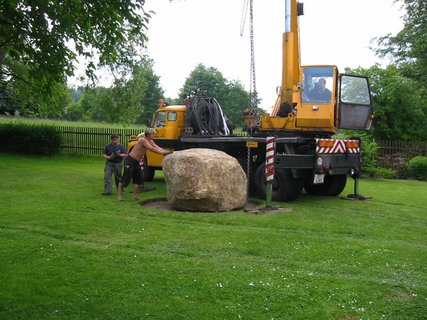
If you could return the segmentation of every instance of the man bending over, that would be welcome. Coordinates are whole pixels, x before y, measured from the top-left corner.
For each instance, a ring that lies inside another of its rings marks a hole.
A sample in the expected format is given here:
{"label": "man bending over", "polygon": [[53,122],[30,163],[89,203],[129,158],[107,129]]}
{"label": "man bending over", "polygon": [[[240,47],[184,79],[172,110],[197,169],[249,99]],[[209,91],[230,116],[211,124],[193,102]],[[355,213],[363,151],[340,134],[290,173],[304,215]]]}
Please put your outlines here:
{"label": "man bending over", "polygon": [[125,159],[124,164],[124,170],[122,178],[118,185],[118,201],[123,201],[123,189],[129,185],[131,178],[134,186],[132,200],[138,200],[137,196],[139,185],[142,184],[142,174],[141,170],[140,161],[144,156],[147,150],[160,154],[165,155],[171,154],[173,151],[167,151],[156,144],[153,140],[155,133],[155,129],[151,128],[147,128],[144,134],[144,138],[139,138],[137,143],[129,154]]}

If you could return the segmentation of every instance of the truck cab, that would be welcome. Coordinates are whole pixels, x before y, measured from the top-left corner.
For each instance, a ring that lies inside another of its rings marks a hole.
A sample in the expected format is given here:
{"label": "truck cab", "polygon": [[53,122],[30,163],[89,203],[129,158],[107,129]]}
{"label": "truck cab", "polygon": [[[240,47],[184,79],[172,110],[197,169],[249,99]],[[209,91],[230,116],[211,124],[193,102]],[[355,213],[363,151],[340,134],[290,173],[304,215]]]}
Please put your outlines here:
{"label": "truck cab", "polygon": [[[159,107],[155,113],[150,127],[156,128],[156,143],[166,149],[175,149],[178,142],[184,133],[185,127],[185,113],[188,108],[184,105],[169,105],[161,99],[159,102]],[[161,170],[164,156],[148,150],[143,160],[144,166],[144,179],[147,181],[152,181],[156,170]],[[139,138],[143,138],[144,132],[135,137],[132,137],[128,143],[128,153],[132,150]]]}
{"label": "truck cab", "polygon": [[156,139],[167,139],[169,140],[174,139],[178,139],[184,134],[185,126],[185,113],[188,108],[184,105],[168,105],[167,103],[161,102],[158,110],[155,112],[151,126],[156,129]]}

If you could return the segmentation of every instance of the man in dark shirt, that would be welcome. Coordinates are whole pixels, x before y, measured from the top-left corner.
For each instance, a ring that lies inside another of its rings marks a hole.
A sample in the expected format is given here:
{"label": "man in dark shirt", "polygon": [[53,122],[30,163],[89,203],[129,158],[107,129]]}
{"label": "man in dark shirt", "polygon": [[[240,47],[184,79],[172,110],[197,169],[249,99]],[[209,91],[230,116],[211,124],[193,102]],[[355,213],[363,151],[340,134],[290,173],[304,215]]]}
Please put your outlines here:
{"label": "man in dark shirt", "polygon": [[104,191],[102,195],[112,195],[112,176],[114,173],[115,183],[117,188],[121,178],[122,170],[122,160],[126,155],[126,151],[124,146],[120,142],[120,138],[117,134],[111,135],[111,143],[105,146],[103,153],[103,157],[106,159],[104,173]]}
{"label": "man in dark shirt", "polygon": [[320,78],[313,89],[309,92],[308,97],[309,97],[311,101],[320,102],[329,102],[331,98],[331,91],[325,87],[326,85],[326,81],[324,78]]}

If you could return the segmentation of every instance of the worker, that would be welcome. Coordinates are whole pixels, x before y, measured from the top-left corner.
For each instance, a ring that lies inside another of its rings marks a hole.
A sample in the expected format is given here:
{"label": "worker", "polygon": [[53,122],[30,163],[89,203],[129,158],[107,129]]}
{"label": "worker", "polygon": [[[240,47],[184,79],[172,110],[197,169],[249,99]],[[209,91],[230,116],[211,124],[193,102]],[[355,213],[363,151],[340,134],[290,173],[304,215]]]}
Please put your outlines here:
{"label": "worker", "polygon": [[320,78],[313,89],[309,92],[308,96],[311,100],[316,101],[329,102],[331,98],[331,92],[330,90],[326,88],[326,81],[324,78]]}
{"label": "worker", "polygon": [[134,186],[132,200],[139,200],[137,195],[139,187],[142,183],[142,178],[143,176],[141,171],[140,160],[143,159],[146,152],[148,150],[158,154],[167,155],[172,153],[172,151],[168,151],[158,146],[153,140],[155,133],[155,129],[151,128],[146,128],[143,138],[139,138],[137,143],[129,154],[125,159],[124,166],[124,170],[122,178],[118,185],[118,201],[123,201],[123,189],[129,185],[131,178]]}
{"label": "worker", "polygon": [[122,173],[122,160],[126,155],[126,151],[124,147],[120,142],[120,137],[116,134],[111,134],[111,143],[105,146],[103,153],[103,156],[106,161],[104,171],[104,191],[102,195],[112,195],[112,175],[114,175],[117,190],[118,186]]}

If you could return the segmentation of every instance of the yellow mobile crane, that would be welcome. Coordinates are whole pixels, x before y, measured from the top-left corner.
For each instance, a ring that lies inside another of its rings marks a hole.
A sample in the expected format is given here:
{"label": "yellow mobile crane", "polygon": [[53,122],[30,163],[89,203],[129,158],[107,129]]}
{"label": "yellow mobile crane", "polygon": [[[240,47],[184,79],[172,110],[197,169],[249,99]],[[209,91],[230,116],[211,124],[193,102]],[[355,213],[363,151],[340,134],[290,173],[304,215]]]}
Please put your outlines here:
{"label": "yellow mobile crane", "polygon": [[[303,5],[294,0],[286,0],[285,31],[283,35],[282,85],[275,105],[271,114],[258,117],[256,112],[249,112],[245,119],[247,126],[247,136],[236,136],[230,132],[219,105],[215,99],[197,96],[191,97],[186,105],[170,106],[162,101],[153,118],[152,126],[157,130],[155,142],[164,148],[179,150],[191,148],[211,148],[223,151],[237,159],[247,174],[250,193],[265,198],[266,192],[265,166],[266,152],[266,137],[276,136],[275,172],[273,186],[272,199],[276,201],[287,201],[296,199],[304,188],[307,193],[315,195],[335,196],[341,193],[346,184],[348,174],[358,178],[361,168],[361,152],[359,139],[331,139],[338,129],[355,129],[366,130],[370,128],[372,117],[371,95],[367,78],[358,76],[339,74],[336,66],[300,66],[298,23],[298,16],[303,13]],[[146,181],[152,181],[155,170],[161,170],[162,156],[147,151],[144,171]],[[130,141],[130,150],[136,141]]]}

